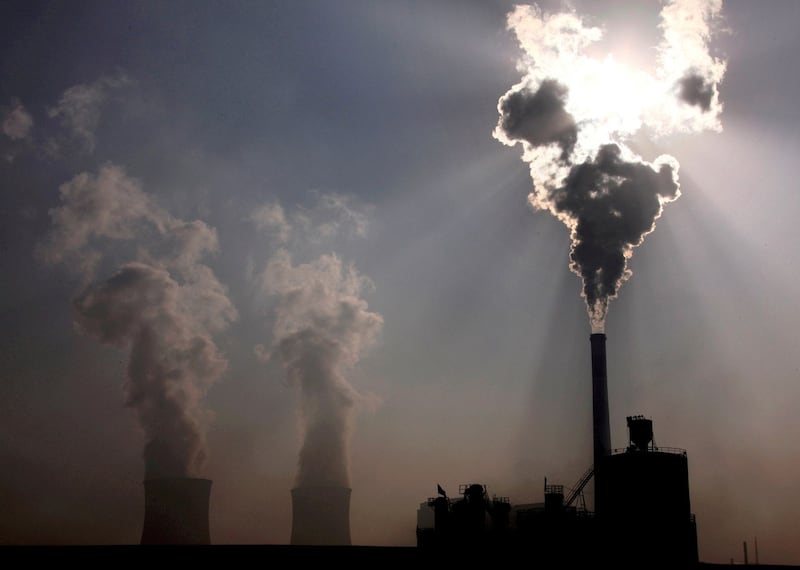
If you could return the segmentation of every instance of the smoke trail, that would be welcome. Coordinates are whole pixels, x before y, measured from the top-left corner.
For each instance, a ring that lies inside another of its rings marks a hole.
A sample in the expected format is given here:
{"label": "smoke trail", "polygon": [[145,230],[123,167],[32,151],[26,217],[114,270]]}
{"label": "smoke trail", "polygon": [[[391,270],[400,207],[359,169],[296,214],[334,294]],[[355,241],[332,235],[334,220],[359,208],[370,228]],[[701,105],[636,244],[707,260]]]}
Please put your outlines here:
{"label": "smoke trail", "polygon": [[382,327],[383,320],[380,315],[369,311],[367,304],[360,296],[366,281],[353,266],[345,267],[336,255],[324,255],[310,263],[294,265],[288,251],[280,249],[269,261],[262,277],[265,292],[278,298],[276,319],[273,329],[273,351],[280,358],[290,383],[298,387],[301,399],[300,416],[304,437],[298,465],[297,486],[349,485],[348,446],[351,428],[353,407],[360,397],[347,380],[346,374],[360,359],[363,353],[375,340]]}
{"label": "smoke trail", "polygon": [[524,162],[529,163],[534,189],[527,199],[534,208],[550,211],[571,230],[570,269],[582,278],[582,291],[594,333],[603,331],[609,301],[617,297],[620,286],[632,275],[627,263],[634,250],[653,229],[666,204],[680,197],[677,160],[665,154],[648,163],[625,144],[635,134],[644,129],[658,136],[678,131],[722,130],[719,119],[722,109],[718,88],[725,71],[725,63],[709,54],[710,25],[721,11],[722,0],[671,0],[661,11],[662,40],[658,48],[658,67],[653,74],[625,67],[610,56],[601,60],[586,55],[587,48],[602,38],[602,30],[587,26],[575,13],[545,14],[537,6],[518,6],[508,16],[508,28],[514,31],[525,54],[518,64],[525,77],[498,100],[499,118],[494,137],[507,146],[522,145]]}
{"label": "smoke trail", "polygon": [[[303,442],[298,461],[297,486],[350,486],[349,447],[354,408],[363,398],[348,381],[347,375],[377,338],[384,322],[380,315],[370,311],[361,294],[368,281],[351,265],[345,266],[336,254],[320,256],[309,263],[295,264],[288,249],[281,247],[270,258],[261,276],[261,285],[265,293],[276,300],[273,340],[269,351],[259,345],[256,352],[279,358],[290,383],[297,388],[300,397],[299,414],[303,436]],[[321,195],[314,210],[298,210],[288,221],[279,205],[270,203],[267,218],[284,233],[281,242],[317,242],[322,235],[341,233],[351,227],[356,234],[363,234],[367,217],[345,197],[337,195]],[[264,216],[260,215],[253,221],[261,228]],[[291,241],[286,237],[288,233],[301,234]]]}
{"label": "smoke trail", "polygon": [[[208,267],[200,263],[201,257],[218,249],[216,232],[202,221],[187,222],[174,218],[157,206],[121,168],[107,164],[96,176],[84,172],[60,187],[62,205],[50,211],[54,227],[37,251],[45,262],[79,268],[87,283],[74,301],[75,321],[79,330],[105,344],[130,349],[126,386],[126,405],[134,409],[145,434],[145,472],[147,478],[196,475],[206,457],[205,430],[210,418],[202,403],[206,391],[224,372],[228,363],[215,345],[211,334],[226,327],[237,316],[225,290]],[[113,242],[129,242],[136,247],[135,260],[122,265],[118,271],[105,281],[95,282],[93,276],[101,259]]]}
{"label": "smoke trail", "polygon": [[31,132],[34,123],[33,118],[23,105],[18,101],[12,101],[11,108],[0,108],[0,114],[3,115],[0,124],[0,130],[8,138],[15,141],[29,139],[31,136]]}
{"label": "smoke trail", "polygon": [[[66,90],[61,96],[57,104],[47,110],[49,117],[58,120],[71,136],[74,143],[85,152],[92,153],[95,148],[95,132],[100,122],[102,111],[113,92],[130,85],[132,81],[124,73],[120,72],[112,76],[103,76],[91,83],[74,85]],[[58,142],[52,138],[50,152],[58,152],[58,148],[64,141]]]}

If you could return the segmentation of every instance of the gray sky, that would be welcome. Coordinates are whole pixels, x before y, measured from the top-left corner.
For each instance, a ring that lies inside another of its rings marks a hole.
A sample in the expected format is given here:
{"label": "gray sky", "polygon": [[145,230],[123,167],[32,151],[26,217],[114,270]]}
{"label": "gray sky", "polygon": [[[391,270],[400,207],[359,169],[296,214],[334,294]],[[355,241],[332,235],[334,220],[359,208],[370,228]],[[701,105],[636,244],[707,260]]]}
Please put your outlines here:
{"label": "gray sky", "polygon": [[[62,206],[60,186],[113,165],[149,197],[148,229],[92,238],[91,248],[102,255],[91,278],[96,284],[130,261],[167,258],[175,244],[157,242],[161,229],[199,220],[216,230],[218,248],[198,261],[212,270],[239,316],[225,326],[202,328],[229,364],[201,403],[214,417],[205,430],[209,458],[198,474],[213,479],[211,529],[216,543],[287,543],[290,529],[290,490],[296,479],[301,442],[298,394],[276,358],[265,360],[287,306],[264,281],[264,268],[282,247],[297,267],[333,253],[372,282],[335,290],[383,321],[345,365],[347,385],[357,393],[349,445],[352,541],[359,544],[414,544],[415,508],[440,485],[449,490],[475,480],[518,503],[540,500],[543,478],[571,486],[591,463],[589,325],[578,279],[568,268],[569,232],[557,219],[526,204],[532,181],[518,149],[494,140],[498,99],[522,77],[515,64],[522,52],[504,21],[514,2],[375,1],[323,2],[3,2],[0,9],[0,291],[0,543],[136,543],[141,530],[144,432],[123,394],[129,350],[107,346],[74,327],[73,300],[86,284],[77,263],[47,265],[36,251],[54,229],[49,210]],[[740,555],[741,541],[758,536],[761,562],[800,564],[796,535],[800,370],[797,240],[800,198],[795,190],[799,110],[800,3],[727,1],[712,48],[729,66],[720,89],[723,130],[634,141],[646,161],[668,152],[679,160],[682,197],[670,204],[629,263],[634,274],[610,306],[606,325],[613,446],[626,445],[625,416],[641,413],[653,419],[657,444],[688,450],[693,512],[697,513],[701,560],[719,563]],[[660,2],[572,1],[586,21],[606,30],[597,50],[643,70],[654,64]],[[277,203],[290,230],[274,220]],[[561,10],[559,2],[545,2],[544,10]]]}

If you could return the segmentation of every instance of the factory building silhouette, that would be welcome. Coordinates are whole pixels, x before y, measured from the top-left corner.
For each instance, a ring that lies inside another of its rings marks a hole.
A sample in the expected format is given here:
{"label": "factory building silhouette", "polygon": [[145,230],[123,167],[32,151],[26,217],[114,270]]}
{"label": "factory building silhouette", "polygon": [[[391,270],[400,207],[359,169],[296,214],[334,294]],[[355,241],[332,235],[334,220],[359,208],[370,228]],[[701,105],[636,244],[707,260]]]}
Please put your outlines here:
{"label": "factory building silhouette", "polygon": [[[645,567],[684,567],[698,564],[696,521],[690,507],[687,454],[683,449],[659,447],[655,444],[652,421],[641,416],[627,416],[629,439],[626,448],[615,449],[611,447],[607,385],[605,334],[591,334],[593,417],[593,463],[566,494],[563,485],[544,484],[543,502],[511,506],[507,497],[490,497],[485,486],[479,483],[460,485],[458,498],[451,498],[437,485],[439,495],[420,504],[417,514],[417,544],[422,550],[445,550],[491,548],[525,549],[536,553],[538,558],[561,563],[595,564],[599,562],[615,564],[641,564]],[[594,480],[594,511],[587,510],[583,494],[586,484]]]}

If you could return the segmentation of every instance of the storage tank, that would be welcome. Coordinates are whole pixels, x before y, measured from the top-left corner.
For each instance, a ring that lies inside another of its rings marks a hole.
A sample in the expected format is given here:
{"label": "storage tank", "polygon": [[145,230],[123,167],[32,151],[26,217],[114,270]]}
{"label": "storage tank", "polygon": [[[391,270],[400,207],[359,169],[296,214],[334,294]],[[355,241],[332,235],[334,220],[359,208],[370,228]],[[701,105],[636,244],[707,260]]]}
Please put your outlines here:
{"label": "storage tank", "polygon": [[649,444],[652,439],[652,422],[639,417],[628,418],[631,431],[630,444],[625,450],[619,450],[604,458],[602,465],[603,479],[603,513],[597,518],[602,525],[606,549],[610,559],[683,565],[696,563],[698,557],[695,521],[691,512],[687,455],[684,449],[658,447]]}

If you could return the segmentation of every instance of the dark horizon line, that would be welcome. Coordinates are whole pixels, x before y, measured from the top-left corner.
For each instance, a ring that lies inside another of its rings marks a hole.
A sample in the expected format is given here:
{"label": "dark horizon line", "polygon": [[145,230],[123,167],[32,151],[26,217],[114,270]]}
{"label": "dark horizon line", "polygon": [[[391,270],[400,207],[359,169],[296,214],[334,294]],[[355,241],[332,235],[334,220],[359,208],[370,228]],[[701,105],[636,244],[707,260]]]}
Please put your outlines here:
{"label": "dark horizon line", "polygon": [[[0,545],[0,552],[23,555],[55,560],[62,564],[69,562],[71,555],[77,561],[114,559],[131,555],[149,557],[156,553],[167,555],[179,552],[184,562],[201,561],[214,562],[213,556],[221,556],[220,561],[231,562],[231,554],[251,555],[255,550],[270,553],[278,557],[290,554],[301,559],[337,559],[345,561],[384,561],[398,563],[435,559],[450,560],[481,558],[513,562],[519,554],[530,553],[524,546],[519,548],[453,551],[449,549],[437,552],[425,550],[415,546],[346,545],[334,546],[310,546],[283,544],[248,544],[182,545],[143,545],[137,544],[115,545],[6,545]],[[764,564],[734,564],[740,568],[800,570],[800,565]],[[716,563],[700,562],[690,568],[701,569],[730,568],[731,563]]]}

